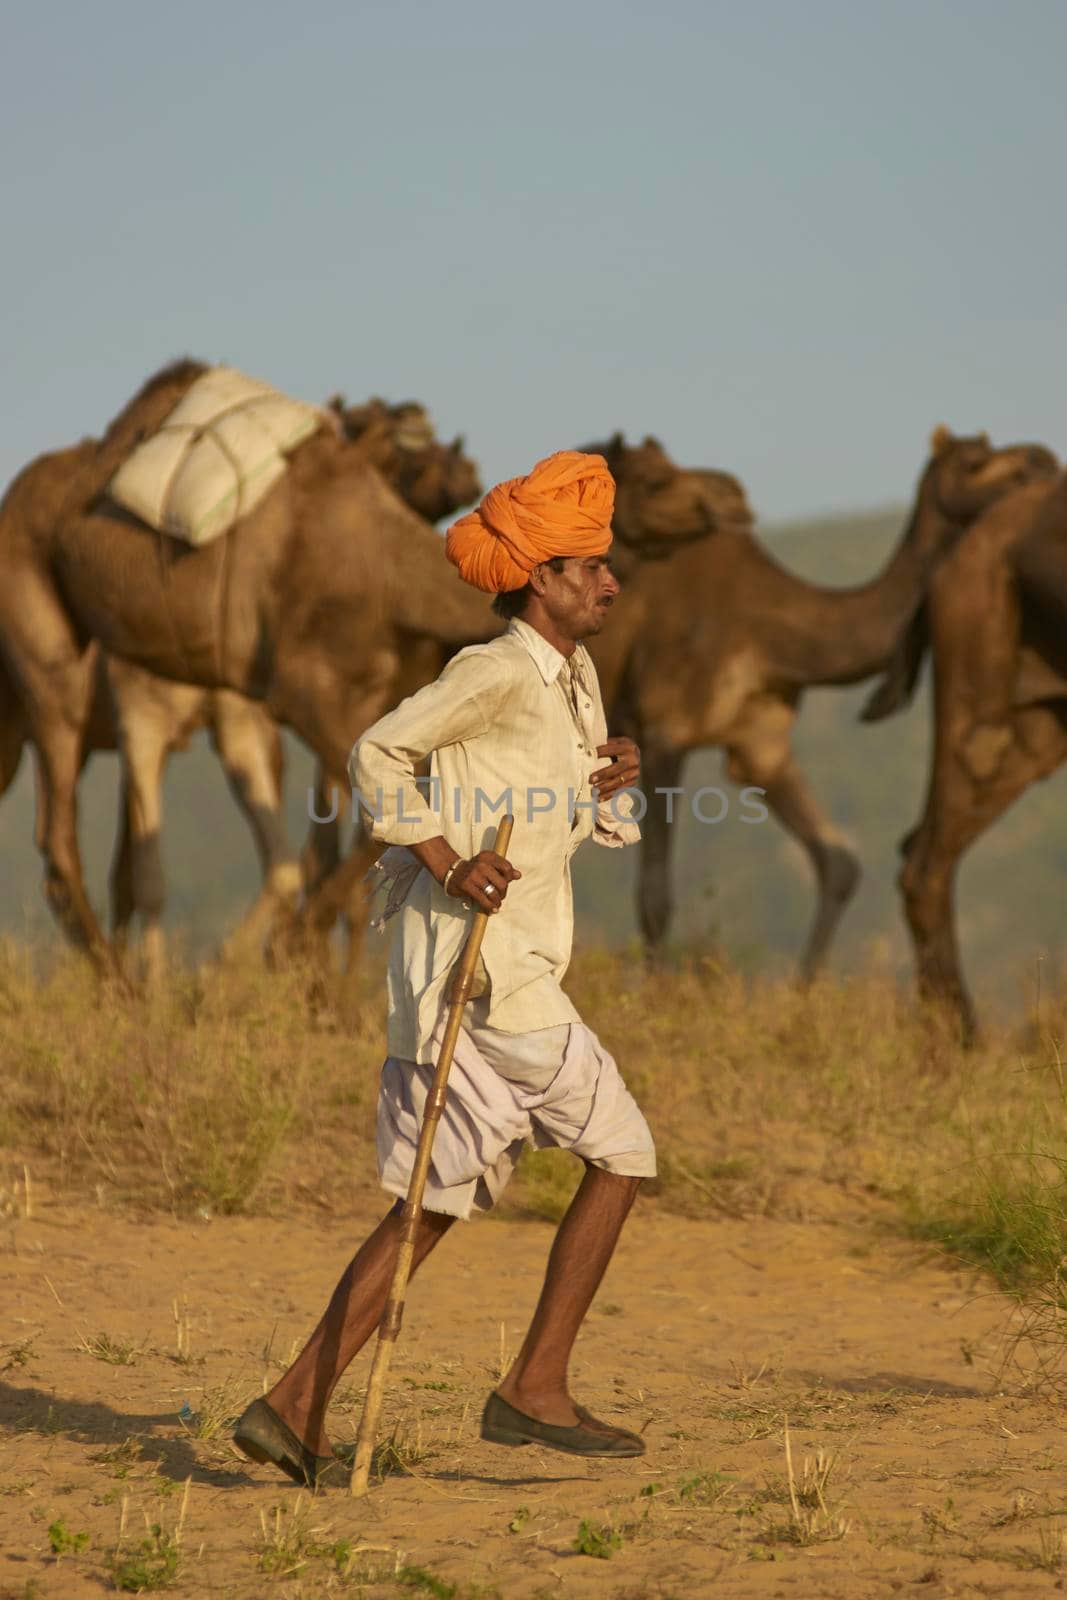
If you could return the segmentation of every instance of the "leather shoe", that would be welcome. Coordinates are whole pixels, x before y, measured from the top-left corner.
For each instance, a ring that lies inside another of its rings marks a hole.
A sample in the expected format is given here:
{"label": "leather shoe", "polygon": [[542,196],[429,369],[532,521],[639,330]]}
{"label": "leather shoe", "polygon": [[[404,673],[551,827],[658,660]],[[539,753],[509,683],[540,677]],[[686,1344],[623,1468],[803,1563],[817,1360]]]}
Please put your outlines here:
{"label": "leather shoe", "polygon": [[351,1468],[340,1455],[320,1456],[308,1448],[264,1399],[259,1398],[249,1405],[234,1425],[233,1440],[244,1454],[257,1463],[271,1462],[300,1486],[312,1489],[348,1486]]}
{"label": "leather shoe", "polygon": [[600,1422],[581,1406],[574,1406],[580,1420],[577,1425],[565,1426],[549,1424],[521,1413],[494,1391],[488,1399],[482,1415],[481,1437],[490,1442],[513,1446],[538,1443],[563,1452],[586,1456],[634,1457],[645,1454],[645,1443],[638,1435]]}

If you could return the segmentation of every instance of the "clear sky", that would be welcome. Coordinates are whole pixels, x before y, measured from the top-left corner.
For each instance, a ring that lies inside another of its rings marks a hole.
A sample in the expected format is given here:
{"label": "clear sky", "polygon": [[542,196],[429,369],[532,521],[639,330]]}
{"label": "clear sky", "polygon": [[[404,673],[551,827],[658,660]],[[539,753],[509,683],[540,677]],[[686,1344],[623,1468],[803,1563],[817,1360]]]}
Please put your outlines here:
{"label": "clear sky", "polygon": [[446,432],[464,431],[489,480],[525,470],[540,454],[613,432],[657,433],[680,460],[738,471],[762,515],[777,518],[906,498],[935,421],[1067,447],[1067,210],[1065,203],[1067,4],[1055,0],[660,0],[406,2],[187,0],[182,4],[24,2],[5,6],[0,87],[0,347],[5,423],[0,449],[3,482],[33,453],[99,430],[152,370],[178,353],[231,362],[304,398],[375,393],[425,400]]}

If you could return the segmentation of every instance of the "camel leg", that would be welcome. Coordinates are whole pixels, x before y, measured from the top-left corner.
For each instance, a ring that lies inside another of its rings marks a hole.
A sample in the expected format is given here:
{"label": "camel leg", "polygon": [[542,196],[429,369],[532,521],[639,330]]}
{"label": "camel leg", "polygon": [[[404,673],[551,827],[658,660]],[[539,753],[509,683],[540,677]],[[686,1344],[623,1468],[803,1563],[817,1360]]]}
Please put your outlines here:
{"label": "camel leg", "polygon": [[314,936],[328,936],[336,921],[354,907],[361,895],[361,881],[381,850],[381,845],[365,839],[358,829],[349,852],[308,897],[305,905],[304,920],[308,929]]}
{"label": "camel leg", "polygon": [[313,893],[336,868],[341,860],[341,826],[349,804],[348,791],[327,782],[321,763],[316,769],[315,785],[312,797],[313,814],[301,856],[304,884],[309,894]]}
{"label": "camel leg", "polygon": [[26,720],[12,682],[0,658],[0,798],[7,792],[17,775],[27,734]]}
{"label": "camel leg", "polygon": [[86,893],[77,835],[77,783],[83,763],[83,742],[92,698],[94,663],[92,653],[83,651],[52,594],[33,579],[17,593],[6,593],[3,623],[8,660],[24,714],[27,731],[37,750],[38,801],[35,835],[45,863],[44,895],[64,932],[78,948],[85,950],[102,973],[116,974],[115,960]]}
{"label": "camel leg", "polygon": [[284,753],[279,729],[261,705],[228,690],[213,694],[213,741],[223,763],[230,788],[254,835],[264,882],[260,896],[222,947],[227,956],[262,947],[263,940],[279,915],[294,916],[302,889],[301,869],[285,829],[282,804]]}
{"label": "camel leg", "polygon": [[648,798],[648,806],[642,823],[637,890],[637,910],[647,958],[653,965],[660,959],[673,910],[670,869],[673,828],[679,819],[681,796],[655,794],[654,790],[677,788],[685,753],[675,748],[658,748],[651,751],[642,746],[642,786]]}
{"label": "camel leg", "polygon": [[109,881],[111,912],[111,932],[117,959],[124,967],[128,950],[129,930],[136,908],[133,868],[133,853],[130,820],[131,803],[128,779],[124,763],[120,763],[121,770],[117,827]]}
{"label": "camel leg", "polygon": [[762,789],[764,802],[784,828],[804,847],[815,873],[817,888],[816,909],[797,971],[800,982],[809,983],[824,965],[841,916],[855,892],[862,870],[854,851],[824,813],[792,751],[790,737],[795,715],[793,707],[777,699],[760,708],[752,708],[742,736],[734,736],[728,744],[728,774],[736,782]]}
{"label": "camel leg", "polygon": [[[309,702],[303,678],[289,683],[281,672],[272,687],[271,709],[277,720],[297,729],[318,758],[321,767],[316,783],[325,808],[319,814],[328,814],[333,789],[338,790],[339,820],[351,802],[346,770],[354,740],[395,702],[396,681],[391,677],[354,691],[351,684],[338,677],[329,660],[322,660],[313,703]],[[362,880],[381,848],[357,828],[350,851],[309,890],[290,945],[300,945],[315,959],[326,958],[329,936],[338,918],[349,916],[353,939],[347,971],[352,980],[358,966],[352,958],[359,949],[358,939],[364,916]]]}
{"label": "camel leg", "polygon": [[[170,748],[165,734],[153,719],[124,714],[121,733],[126,811],[125,864],[121,831],[119,850],[112,877],[112,903],[126,909],[125,894],[131,902],[130,915],[134,909],[140,918],[144,978],[150,988],[158,985],[165,971],[165,941],[162,927],[165,887],[161,842],[163,777]],[[126,890],[121,889],[118,870],[122,865],[129,878]]]}
{"label": "camel leg", "polygon": [[1011,741],[991,776],[983,765],[980,776],[949,750],[935,767],[922,822],[902,843],[904,861],[898,880],[915,952],[920,995],[952,1009],[958,1015],[965,1040],[973,1040],[976,1028],[975,1010],[963,977],[956,932],[954,897],[956,870],[965,851],[1032,783],[1051,774],[1067,757],[1067,729],[1052,708],[1033,707],[1018,711],[1010,723]]}
{"label": "camel leg", "polygon": [[310,921],[324,932],[338,912],[345,927],[346,947],[344,966],[347,990],[358,981],[367,925],[366,889],[362,881],[381,852],[381,844],[372,840],[357,822],[350,849],[351,864],[343,879],[334,880],[329,888],[324,887],[341,863],[341,825],[350,808],[350,797],[347,791],[328,783],[320,766],[317,772],[313,798],[314,818],[330,818],[325,823],[312,820],[302,856],[306,886],[311,902]]}
{"label": "camel leg", "polygon": [[45,895],[63,930],[76,946],[86,950],[102,970],[110,970],[113,958],[85,890],[77,838],[77,781],[81,770],[80,729],[62,724],[37,737],[41,756],[42,784],[47,794],[43,830],[44,854],[46,866]]}
{"label": "camel leg", "polygon": [[298,929],[298,942],[316,964],[325,965],[328,952],[328,940],[339,919],[343,921],[347,933],[342,1000],[354,1006],[361,973],[361,956],[367,921],[367,889],[363,880],[382,850],[381,844],[370,838],[369,833],[357,824],[349,851],[306,897]]}
{"label": "camel leg", "polygon": [[764,801],[783,827],[803,845],[814,868],[817,887],[816,909],[799,965],[798,977],[803,984],[810,983],[825,964],[839,922],[860,881],[862,870],[858,857],[823,812],[807,780],[791,755],[779,773],[761,786],[756,778],[749,780],[765,790]]}

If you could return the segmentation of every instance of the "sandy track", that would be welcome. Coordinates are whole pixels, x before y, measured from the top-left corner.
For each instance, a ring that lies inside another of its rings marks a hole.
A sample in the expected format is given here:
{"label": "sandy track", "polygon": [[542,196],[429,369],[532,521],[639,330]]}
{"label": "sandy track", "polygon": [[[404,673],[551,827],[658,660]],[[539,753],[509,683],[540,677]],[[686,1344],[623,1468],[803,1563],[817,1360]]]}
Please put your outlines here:
{"label": "sandy track", "polygon": [[[178,1411],[238,1410],[308,1329],[373,1210],[344,1219],[142,1220],[51,1203],[6,1227],[0,1390],[0,1597],[75,1597],[112,1591],[109,1567],[125,1506],[125,1552],[145,1538],[146,1517],[167,1535],[177,1523],[185,1480],[190,1478],[176,1595],[453,1595],[646,1597],[731,1596],[1031,1595],[1064,1587],[1067,1481],[1061,1416],[1048,1401],[996,1392],[979,1356],[1005,1318],[1004,1302],[975,1294],[967,1278],[880,1238],[861,1213],[836,1222],[694,1222],[640,1203],[577,1349],[574,1390],[596,1412],[643,1431],[649,1454],[638,1462],[583,1462],[531,1447],[513,1453],[478,1441],[477,1416],[504,1352],[515,1350],[536,1295],[552,1229],[546,1224],[483,1220],[455,1230],[413,1289],[386,1407],[413,1471],[390,1477],[363,1503],[336,1493],[310,1498],[234,1453],[224,1431],[206,1440],[181,1424]],[[788,1416],[796,1478],[820,1449],[837,1457],[824,1494],[830,1521],[820,1514],[812,1543],[798,1544],[789,1500],[783,1426]],[[337,1439],[354,1434],[366,1359],[360,1360],[334,1418]],[[582,1520],[621,1536],[609,1560],[574,1551]],[[132,1364],[112,1364],[76,1347],[99,1333],[134,1346]],[[56,1561],[48,1529],[56,1525],[90,1540]],[[173,1302],[189,1326],[190,1362],[178,1363]],[[284,1553],[264,1556],[262,1517]]]}

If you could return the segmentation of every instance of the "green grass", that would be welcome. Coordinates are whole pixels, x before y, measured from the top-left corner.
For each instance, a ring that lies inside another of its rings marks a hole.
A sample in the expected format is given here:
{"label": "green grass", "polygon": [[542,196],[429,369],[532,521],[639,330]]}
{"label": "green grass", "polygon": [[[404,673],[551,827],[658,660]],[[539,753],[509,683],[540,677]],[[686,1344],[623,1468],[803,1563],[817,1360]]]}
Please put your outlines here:
{"label": "green grass", "polygon": [[457,1585],[447,1582],[432,1572],[419,1566],[409,1565],[401,1568],[396,1575],[398,1585],[429,1597],[433,1600],[454,1600],[458,1592]]}
{"label": "green grass", "polygon": [[117,1590],[138,1594],[167,1587],[178,1580],[181,1566],[181,1554],[180,1543],[175,1535],[164,1531],[159,1524],[152,1524],[145,1536],[134,1549],[115,1553],[110,1560],[111,1577]]}
{"label": "green grass", "polygon": [[[939,1209],[926,1213],[919,1206],[912,1226],[917,1237],[936,1241],[944,1250],[987,1271],[1001,1287],[1023,1298],[1041,1284],[1049,1285],[1061,1271],[1067,1246],[1067,1158],[1028,1150],[1013,1158],[1010,1154],[977,1160]],[[1067,1297],[1060,1303],[1067,1311]]]}
{"label": "green grass", "polygon": [[598,1559],[609,1559],[624,1545],[624,1534],[610,1525],[597,1524],[588,1519],[582,1519],[579,1524],[573,1545],[576,1553]]}
{"label": "green grass", "polygon": [[57,1560],[63,1556],[80,1552],[90,1542],[90,1534],[86,1531],[75,1531],[68,1529],[61,1517],[52,1522],[47,1530],[50,1547]]}

